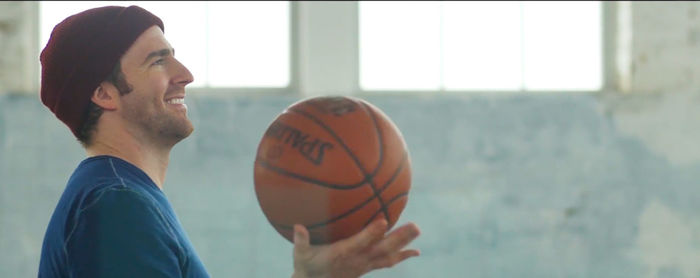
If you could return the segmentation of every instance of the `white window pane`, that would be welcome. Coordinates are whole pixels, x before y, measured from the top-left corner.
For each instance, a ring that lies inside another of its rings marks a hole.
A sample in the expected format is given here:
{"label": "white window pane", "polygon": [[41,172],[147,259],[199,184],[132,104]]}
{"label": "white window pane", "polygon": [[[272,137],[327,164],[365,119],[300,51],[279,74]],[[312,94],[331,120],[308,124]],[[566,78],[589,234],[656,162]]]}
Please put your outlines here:
{"label": "white window pane", "polygon": [[524,58],[524,78],[526,90],[555,90],[559,89],[574,90],[599,90],[602,85],[601,7],[599,2],[527,2],[523,2]]}
{"label": "white window pane", "polygon": [[193,73],[195,80],[189,87],[284,87],[288,85],[290,76],[289,69],[289,2],[266,2],[262,3],[236,2],[230,3],[210,2],[108,1],[101,2],[74,1],[70,2],[40,2],[40,28],[41,50],[45,46],[54,26],[67,17],[90,8],[113,5],[122,6],[137,5],[152,12],[163,20],[165,27],[165,36],[175,49],[177,58]]}
{"label": "white window pane", "polygon": [[427,89],[440,89],[440,43],[439,28],[440,2],[359,2],[360,76],[360,85],[364,90]]}
{"label": "white window pane", "polygon": [[101,6],[113,5],[116,2],[102,2],[80,1],[40,1],[39,13],[40,17],[39,22],[40,28],[40,45],[39,50],[43,49],[46,45],[53,29],[55,26],[69,16],[85,10]]}
{"label": "white window pane", "polygon": [[210,2],[208,21],[210,58],[208,67],[209,83],[212,86],[241,87],[283,87],[288,85],[290,79],[289,68],[290,43],[289,34],[289,2]]}
{"label": "white window pane", "polygon": [[458,89],[465,90],[518,90],[521,86],[521,72],[520,3],[516,2],[445,2],[443,8],[443,80],[445,89],[450,90]]}

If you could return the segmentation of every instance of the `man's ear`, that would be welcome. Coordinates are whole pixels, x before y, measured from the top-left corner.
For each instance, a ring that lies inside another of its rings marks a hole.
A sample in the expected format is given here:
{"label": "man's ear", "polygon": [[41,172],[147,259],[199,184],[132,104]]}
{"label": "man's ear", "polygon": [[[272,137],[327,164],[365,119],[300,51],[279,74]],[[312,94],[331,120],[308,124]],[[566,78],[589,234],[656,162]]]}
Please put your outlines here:
{"label": "man's ear", "polygon": [[93,102],[104,110],[116,110],[119,106],[119,93],[117,89],[114,85],[107,81],[103,81],[94,91],[91,99]]}

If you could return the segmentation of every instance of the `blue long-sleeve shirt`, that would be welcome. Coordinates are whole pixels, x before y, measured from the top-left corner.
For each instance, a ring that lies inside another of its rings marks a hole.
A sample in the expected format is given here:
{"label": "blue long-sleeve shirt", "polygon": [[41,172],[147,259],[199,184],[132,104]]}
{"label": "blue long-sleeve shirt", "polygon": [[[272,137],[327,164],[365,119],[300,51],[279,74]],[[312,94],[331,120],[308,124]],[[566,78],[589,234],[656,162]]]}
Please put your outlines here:
{"label": "blue long-sleeve shirt", "polygon": [[89,158],[81,162],[69,180],[48,225],[42,248],[38,277],[209,277],[167,199],[163,193],[143,171],[128,162],[112,156],[98,156]]}

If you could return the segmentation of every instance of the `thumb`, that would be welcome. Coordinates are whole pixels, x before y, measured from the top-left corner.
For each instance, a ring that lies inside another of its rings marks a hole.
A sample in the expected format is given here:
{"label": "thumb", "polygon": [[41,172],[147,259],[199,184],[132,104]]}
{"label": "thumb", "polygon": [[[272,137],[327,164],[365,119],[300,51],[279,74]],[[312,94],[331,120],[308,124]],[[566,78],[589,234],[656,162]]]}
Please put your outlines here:
{"label": "thumb", "polygon": [[294,233],[293,238],[295,247],[297,248],[301,247],[304,248],[309,246],[309,234],[305,227],[304,226],[299,224],[295,224],[294,227]]}

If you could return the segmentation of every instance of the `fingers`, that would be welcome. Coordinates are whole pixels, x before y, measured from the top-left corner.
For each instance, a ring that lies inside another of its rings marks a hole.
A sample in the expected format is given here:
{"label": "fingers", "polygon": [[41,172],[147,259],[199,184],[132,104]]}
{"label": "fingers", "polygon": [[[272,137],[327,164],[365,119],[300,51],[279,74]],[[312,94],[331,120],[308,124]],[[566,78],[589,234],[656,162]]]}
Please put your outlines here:
{"label": "fingers", "polygon": [[346,243],[348,248],[350,252],[359,252],[369,247],[375,243],[382,239],[387,230],[388,223],[385,219],[381,219],[372,222],[359,233],[354,236],[350,237]]}
{"label": "fingers", "polygon": [[391,232],[372,250],[371,255],[377,257],[386,256],[390,256],[395,253],[402,249],[420,235],[420,231],[418,227],[413,223],[408,223]]}
{"label": "fingers", "polygon": [[371,265],[371,269],[375,269],[392,267],[397,264],[411,257],[419,256],[420,252],[417,250],[410,249],[412,250],[404,250],[400,252],[394,254],[390,256],[386,256],[377,258],[373,261]]}
{"label": "fingers", "polygon": [[305,248],[309,247],[310,244],[309,233],[303,225],[295,224],[294,227],[294,233],[293,237],[294,243],[295,248]]}

